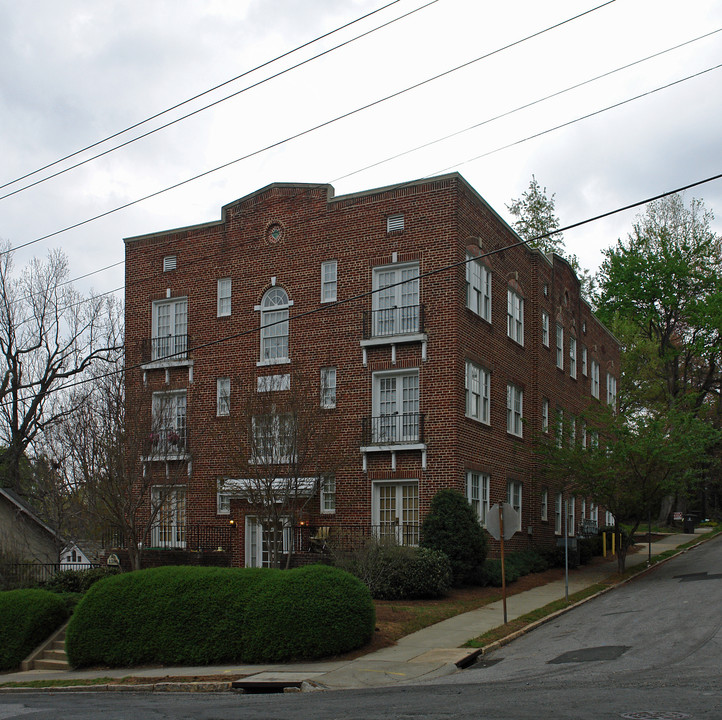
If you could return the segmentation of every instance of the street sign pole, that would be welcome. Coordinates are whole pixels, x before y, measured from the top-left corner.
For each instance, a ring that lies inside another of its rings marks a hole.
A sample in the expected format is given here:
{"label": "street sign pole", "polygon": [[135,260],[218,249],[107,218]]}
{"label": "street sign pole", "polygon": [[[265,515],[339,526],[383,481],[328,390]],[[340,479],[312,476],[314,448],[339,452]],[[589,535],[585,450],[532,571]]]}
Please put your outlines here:
{"label": "street sign pole", "polygon": [[565,600],[568,601],[569,597],[569,574],[568,551],[568,518],[569,514],[568,505],[569,501],[565,499],[564,508],[564,537],[565,559]]}
{"label": "street sign pole", "polygon": [[505,570],[504,530],[503,507],[503,503],[499,503],[499,515],[500,537],[501,563],[502,586],[503,600],[503,616],[504,624],[507,624],[507,600],[506,593]]}

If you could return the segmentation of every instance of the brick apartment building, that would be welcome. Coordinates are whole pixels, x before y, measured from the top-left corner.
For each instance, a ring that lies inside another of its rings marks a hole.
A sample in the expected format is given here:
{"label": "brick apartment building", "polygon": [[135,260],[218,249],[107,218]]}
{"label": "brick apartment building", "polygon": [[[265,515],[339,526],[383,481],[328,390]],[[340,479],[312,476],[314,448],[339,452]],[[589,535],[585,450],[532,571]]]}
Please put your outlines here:
{"label": "brick apartment building", "polygon": [[320,467],[303,480],[302,532],[295,535],[295,552],[300,558],[314,539],[352,528],[377,533],[395,532],[402,542],[416,543],[419,524],[439,488],[454,488],[465,493],[483,521],[490,505],[507,500],[521,512],[521,529],[510,543],[512,549],[553,542],[563,533],[562,501],[569,499],[569,532],[576,532],[582,523],[605,522],[600,510],[583,497],[569,498],[543,485],[532,448],[535,435],[554,428],[560,412],[572,419],[593,401],[615,403],[620,347],[580,296],[580,283],[566,260],[530,249],[458,173],[337,197],[330,185],[275,183],[223,207],[220,221],[126,239],[126,309],[127,395],[130,411],[145,422],[154,447],[147,455],[146,471],[160,489],[174,477],[172,490],[158,496],[161,507],[150,546],[200,546],[204,530],[222,530],[234,565],[261,565],[269,560],[245,480],[228,472],[228,426],[243,423],[248,385],[256,392],[292,393],[299,376],[315,383],[317,408],[335,427],[333,474]]}

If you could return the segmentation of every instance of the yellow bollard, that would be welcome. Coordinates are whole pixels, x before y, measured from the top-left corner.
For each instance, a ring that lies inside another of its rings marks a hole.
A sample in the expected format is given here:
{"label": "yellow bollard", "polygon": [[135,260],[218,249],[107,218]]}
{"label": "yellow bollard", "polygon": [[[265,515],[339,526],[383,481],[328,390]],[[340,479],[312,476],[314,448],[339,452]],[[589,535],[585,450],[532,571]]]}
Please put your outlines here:
{"label": "yellow bollard", "polygon": [[616,533],[612,533],[612,555],[616,554],[615,553],[615,549]]}
{"label": "yellow bollard", "polygon": [[602,532],[603,542],[603,557],[606,558],[607,554],[607,542],[606,532]]}

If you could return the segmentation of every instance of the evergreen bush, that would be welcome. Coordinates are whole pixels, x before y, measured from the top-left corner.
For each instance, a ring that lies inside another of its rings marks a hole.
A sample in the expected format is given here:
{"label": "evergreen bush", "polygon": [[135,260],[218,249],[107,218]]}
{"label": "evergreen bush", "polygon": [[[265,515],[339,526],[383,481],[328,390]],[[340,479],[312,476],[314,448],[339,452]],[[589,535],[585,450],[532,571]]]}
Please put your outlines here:
{"label": "evergreen bush", "polygon": [[487,551],[487,537],[468,501],[461,493],[450,489],[445,489],[438,492],[431,501],[430,509],[422,524],[420,546],[443,552],[450,560],[452,571],[452,583],[456,586],[467,584],[479,584],[483,583],[482,570]]}
{"label": "evergreen bush", "polygon": [[55,630],[61,626],[68,616],[70,611],[64,598],[54,593],[38,589],[20,589],[0,593],[0,671],[17,668],[23,660]]}
{"label": "evergreen bush", "polygon": [[67,570],[59,572],[43,584],[43,589],[60,593],[84,593],[97,581],[120,572],[119,568],[107,567],[99,567],[80,570]]}
{"label": "evergreen bush", "polygon": [[244,639],[241,658],[245,662],[281,662],[293,659],[311,659],[344,653],[362,646],[371,639],[375,626],[375,610],[368,588],[357,578],[342,570],[324,565],[312,565],[289,571],[282,571],[270,582],[263,585],[249,599],[244,615]]}

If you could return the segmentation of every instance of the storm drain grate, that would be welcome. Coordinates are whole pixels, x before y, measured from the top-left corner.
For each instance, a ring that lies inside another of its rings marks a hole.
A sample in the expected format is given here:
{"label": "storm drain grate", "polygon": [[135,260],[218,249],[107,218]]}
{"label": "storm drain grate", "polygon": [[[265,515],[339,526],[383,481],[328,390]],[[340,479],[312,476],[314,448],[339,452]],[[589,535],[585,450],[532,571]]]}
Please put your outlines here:
{"label": "storm drain grate", "polygon": [[630,646],[598,646],[600,647],[585,648],[564,653],[549,661],[548,664],[573,663],[616,660],[630,648]]}
{"label": "storm drain grate", "polygon": [[640,711],[620,714],[626,720],[684,720],[691,717],[690,715],[685,713],[672,711]]}
{"label": "storm drain grate", "polygon": [[291,692],[301,692],[303,681],[251,681],[238,680],[231,683],[233,689],[242,691],[247,694],[267,694]]}

